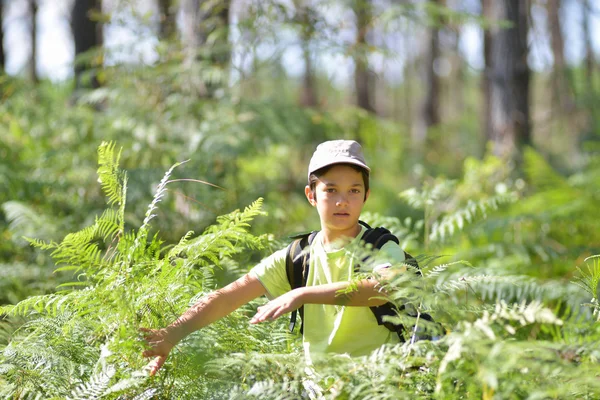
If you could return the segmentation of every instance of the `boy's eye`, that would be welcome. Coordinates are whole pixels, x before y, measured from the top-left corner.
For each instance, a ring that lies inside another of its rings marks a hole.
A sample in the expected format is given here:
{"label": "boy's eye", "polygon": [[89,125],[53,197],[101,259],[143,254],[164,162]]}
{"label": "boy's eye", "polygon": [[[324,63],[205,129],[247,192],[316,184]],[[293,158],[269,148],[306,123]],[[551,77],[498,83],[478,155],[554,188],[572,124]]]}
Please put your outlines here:
{"label": "boy's eye", "polygon": [[360,193],[360,189],[352,189],[351,192],[356,194]]}
{"label": "boy's eye", "polygon": [[333,188],[328,188],[327,187],[326,192],[330,193],[334,193],[335,191],[335,189]]}

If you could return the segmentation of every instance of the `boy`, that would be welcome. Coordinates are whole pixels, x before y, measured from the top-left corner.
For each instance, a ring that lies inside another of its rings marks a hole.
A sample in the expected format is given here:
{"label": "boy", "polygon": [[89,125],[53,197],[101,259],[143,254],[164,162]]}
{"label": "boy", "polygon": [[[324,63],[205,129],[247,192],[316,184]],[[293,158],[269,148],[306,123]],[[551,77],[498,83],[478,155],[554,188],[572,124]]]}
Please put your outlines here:
{"label": "boy", "polygon": [[[398,342],[398,336],[379,324],[369,308],[383,304],[376,280],[367,279],[359,281],[356,289],[345,295],[339,295],[339,291],[346,289],[353,278],[355,259],[350,249],[357,244],[366,228],[358,223],[361,211],[370,193],[369,184],[369,168],[366,164],[360,144],[350,140],[334,140],[319,144],[310,161],[308,171],[308,184],[305,188],[305,194],[310,204],[317,209],[322,227],[310,246],[310,265],[306,286],[291,290],[286,273],[286,249],[279,250],[263,260],[248,273],[236,281],[198,301],[168,327],[157,330],[143,329],[149,348],[142,353],[146,357],[155,357],[150,364],[150,374],[154,375],[162,366],[174,346],[189,334],[227,315],[255,298],[266,294],[270,301],[259,309],[250,322],[257,323],[275,319],[304,305],[303,344],[308,360],[314,355],[326,353],[347,353],[354,356],[365,355],[384,344]],[[404,260],[404,252],[395,242],[387,242],[379,251],[388,262],[396,263]]]}

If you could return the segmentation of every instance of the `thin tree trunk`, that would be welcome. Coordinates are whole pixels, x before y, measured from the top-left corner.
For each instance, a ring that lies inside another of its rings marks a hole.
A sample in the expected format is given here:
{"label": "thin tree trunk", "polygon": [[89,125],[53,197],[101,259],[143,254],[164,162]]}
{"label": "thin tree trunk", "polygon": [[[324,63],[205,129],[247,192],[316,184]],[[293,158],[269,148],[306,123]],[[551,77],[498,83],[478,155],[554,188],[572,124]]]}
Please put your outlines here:
{"label": "thin tree trunk", "polygon": [[368,55],[367,48],[368,44],[367,37],[372,21],[372,5],[370,0],[356,0],[353,2],[356,19],[356,26],[357,32],[355,40],[357,53],[354,58],[355,66],[355,81],[356,99],[358,107],[372,113],[376,112],[372,102],[373,86],[368,64]]}
{"label": "thin tree trunk", "polygon": [[31,81],[37,84],[39,82],[39,78],[37,72],[37,54],[38,50],[37,33],[37,21],[38,7],[37,0],[29,0],[30,22],[30,43],[31,48],[30,59],[28,65],[28,74]]}
{"label": "thin tree trunk", "polygon": [[586,79],[589,85],[587,86],[590,90],[594,88],[594,76],[595,62],[594,51],[592,45],[592,35],[589,24],[589,20],[591,13],[591,7],[590,0],[583,0],[582,9],[582,20],[585,51]]}
{"label": "thin tree trunk", "polygon": [[[425,56],[425,74],[424,78],[425,92],[425,97],[421,106],[420,115],[416,125],[413,130],[413,142],[415,146],[420,147],[426,142],[428,131],[431,127],[440,124],[440,99],[441,83],[440,78],[435,70],[436,62],[440,57],[441,53],[439,37],[439,29],[438,24],[442,21],[436,20],[433,25],[428,28],[428,35],[427,52]],[[439,7],[444,5],[444,0],[428,0],[435,7]]]}
{"label": "thin tree trunk", "polygon": [[492,142],[494,155],[507,156],[519,160],[521,147],[525,145],[531,144],[529,105],[529,88],[530,72],[527,62],[528,49],[527,44],[529,1],[519,0],[493,0],[491,10],[495,21],[509,21],[512,25],[506,29],[496,25],[492,26],[491,47],[491,83],[489,96],[490,106],[490,119],[491,129],[488,133],[488,138]]}
{"label": "thin tree trunk", "polygon": [[[221,65],[225,65],[229,63],[230,57],[230,48],[228,40],[229,26],[229,22],[230,0],[213,1],[207,6],[202,0],[182,0],[183,18],[183,30],[182,34],[186,47],[188,48],[191,59],[195,61],[209,61]],[[210,44],[207,42],[209,35],[215,35]],[[206,47],[210,45],[211,49]]]}
{"label": "thin tree trunk", "polygon": [[467,72],[465,66],[465,61],[460,50],[461,26],[456,26],[456,39],[454,51],[455,55],[454,70],[454,75],[456,78],[456,82],[454,82],[455,89],[453,98],[447,100],[450,102],[455,102],[455,111],[454,115],[463,115],[466,107],[465,100],[465,89],[467,86]]}
{"label": "thin tree trunk", "polygon": [[[437,25],[430,28],[429,46],[426,65],[427,73],[426,86],[427,84],[426,98],[424,103],[423,116],[426,129],[439,124],[440,122],[440,79],[435,70],[436,61],[440,58],[441,53],[439,37],[439,28]],[[432,3],[438,6],[443,6],[443,0],[431,0]]]}
{"label": "thin tree trunk", "polygon": [[311,42],[315,32],[313,19],[311,15],[314,11],[303,3],[305,1],[295,1],[296,13],[296,18],[300,28],[300,34],[304,63],[304,70],[300,100],[301,106],[315,108],[318,106],[315,75],[313,66],[311,50]]}
{"label": "thin tree trunk", "polygon": [[312,63],[312,59],[310,50],[308,42],[303,42],[303,55],[305,66],[302,89],[301,104],[304,107],[309,107],[316,108],[318,105],[316,90],[315,78]]}
{"label": "thin tree trunk", "polygon": [[91,58],[89,52],[94,49],[101,48],[103,43],[102,24],[96,20],[93,14],[101,12],[102,8],[101,0],[75,0],[72,11],[71,20],[71,28],[74,40],[75,48],[75,61],[74,66],[75,86],[76,90],[84,88],[97,88],[101,86],[94,69],[101,66],[102,62],[90,62]]}
{"label": "thin tree trunk", "polygon": [[173,37],[176,31],[176,13],[177,9],[171,0],[158,0],[158,5],[160,17],[159,26],[159,39],[164,40],[169,39]]}
{"label": "thin tree trunk", "polygon": [[[409,59],[405,62],[403,74],[403,81],[402,85],[404,89],[404,116],[406,119],[406,123],[412,132],[415,128],[414,114],[413,109],[415,108],[413,103],[414,95],[414,89],[413,82],[418,77],[415,66],[415,61]],[[413,51],[414,47],[413,41],[414,39],[407,36],[403,39],[408,54]]]}
{"label": "thin tree trunk", "polygon": [[4,15],[4,2],[0,0],[0,74],[4,74],[6,60],[5,56],[4,41],[4,31],[3,27]]}
{"label": "thin tree trunk", "polygon": [[564,52],[564,41],[561,26],[560,12],[561,0],[547,0],[547,7],[548,19],[551,38],[551,45],[554,61],[551,77],[552,82],[553,102],[558,107],[564,112],[568,112],[572,106],[573,102],[570,95],[570,90],[567,78],[567,73]]}
{"label": "thin tree trunk", "polygon": [[[491,85],[492,65],[491,48],[492,40],[491,29],[487,26],[483,31],[483,42],[484,68],[481,81],[481,86],[483,101],[483,119],[481,125],[483,133],[484,131],[484,140],[482,140],[482,153],[486,152],[487,146],[492,130],[491,106],[490,102],[491,96]],[[486,22],[490,22],[493,18],[492,11],[492,0],[481,0],[481,13]]]}
{"label": "thin tree trunk", "polygon": [[[216,67],[221,69],[220,79],[216,79],[212,76],[203,75],[201,84],[198,88],[201,96],[212,97],[218,89],[227,86],[227,76],[231,53],[229,42],[229,14],[231,0],[205,2],[198,0],[182,0],[183,20],[182,36],[184,44],[188,51],[187,62],[192,65],[198,62],[208,64],[211,68]],[[206,41],[211,36],[211,42]]]}

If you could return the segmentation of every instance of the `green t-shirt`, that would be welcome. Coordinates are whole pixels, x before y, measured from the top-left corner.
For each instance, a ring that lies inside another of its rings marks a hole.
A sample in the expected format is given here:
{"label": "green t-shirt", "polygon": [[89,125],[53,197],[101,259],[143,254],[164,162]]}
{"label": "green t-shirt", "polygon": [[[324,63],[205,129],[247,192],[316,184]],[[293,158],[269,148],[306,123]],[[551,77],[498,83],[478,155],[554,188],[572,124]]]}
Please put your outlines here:
{"label": "green t-shirt", "polygon": [[[375,317],[369,307],[343,306],[315,304],[304,304],[304,327],[303,342],[305,353],[309,360],[319,353],[346,353],[352,356],[366,355],[385,343],[399,343],[398,336],[383,326],[378,325]],[[310,267],[306,285],[312,286],[352,280],[354,275],[355,262],[360,262],[350,249],[356,249],[359,239],[367,228],[362,227],[362,232],[346,246],[337,249],[330,245],[323,245],[321,233],[317,234],[310,247]],[[273,299],[291,290],[286,274],[286,249],[284,248],[267,257],[250,271],[265,287],[268,299]],[[377,258],[390,264],[404,261],[404,252],[395,242],[387,242],[381,249]]]}

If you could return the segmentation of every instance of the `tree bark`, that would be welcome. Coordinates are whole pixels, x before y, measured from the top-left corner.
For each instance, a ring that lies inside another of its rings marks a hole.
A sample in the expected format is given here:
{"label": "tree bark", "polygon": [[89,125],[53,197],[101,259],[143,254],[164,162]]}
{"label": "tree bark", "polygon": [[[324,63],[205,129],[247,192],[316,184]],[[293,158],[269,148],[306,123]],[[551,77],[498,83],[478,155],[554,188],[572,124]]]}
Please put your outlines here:
{"label": "tree bark", "polygon": [[[426,65],[427,71],[427,75],[426,86],[427,84],[426,98],[424,104],[423,114],[425,125],[427,129],[440,123],[440,78],[435,69],[436,62],[440,57],[441,53],[439,37],[439,28],[436,24],[435,26],[430,27],[429,45]],[[444,0],[430,0],[437,6],[444,6]]]}
{"label": "tree bark", "polygon": [[[183,20],[182,38],[185,46],[188,50],[187,59],[188,63],[202,62],[221,69],[222,76],[226,76],[231,56],[229,41],[229,15],[231,0],[212,0],[208,1],[194,0],[182,0]],[[218,89],[227,85],[227,79],[223,78],[219,80],[204,78],[203,88],[199,87],[201,96],[212,97]],[[212,35],[210,43],[206,40]]]}
{"label": "tree bark", "polygon": [[37,0],[29,0],[30,22],[30,45],[31,49],[30,58],[28,65],[28,74],[31,81],[37,84],[39,82],[39,78],[37,72],[37,54],[38,50],[37,31],[37,21],[38,7]]}
{"label": "tree bark", "polygon": [[4,15],[4,2],[0,0],[0,74],[4,74],[6,60],[5,56],[4,41],[4,31],[3,27]]}
{"label": "tree bark", "polygon": [[295,1],[296,13],[296,19],[299,25],[301,34],[300,35],[303,53],[304,65],[304,70],[300,100],[301,106],[306,107],[316,108],[318,105],[315,74],[313,66],[311,50],[311,42],[315,32],[313,10],[304,4],[304,1]]}
{"label": "tree bark", "polygon": [[[440,122],[440,95],[441,81],[435,67],[440,57],[441,53],[439,37],[439,25],[442,21],[436,19],[428,29],[428,36],[427,51],[424,62],[425,66],[424,87],[425,85],[425,97],[420,106],[420,115],[414,128],[412,134],[413,144],[417,147],[421,147],[426,142],[428,131],[431,127],[438,125]],[[428,0],[435,7],[441,7],[445,5],[445,0]]]}
{"label": "tree bark", "polygon": [[564,112],[568,112],[572,106],[573,102],[570,95],[570,90],[566,74],[567,73],[564,52],[564,41],[561,26],[560,12],[561,0],[547,0],[548,25],[549,25],[551,40],[551,46],[554,60],[552,73],[551,75],[553,96],[553,103],[557,106]]}
{"label": "tree bark", "polygon": [[72,10],[71,19],[71,28],[74,40],[75,48],[75,61],[74,66],[75,86],[76,90],[84,88],[99,88],[101,85],[98,79],[95,70],[101,62],[92,62],[89,52],[94,49],[101,48],[103,44],[102,25],[93,15],[95,13],[101,13],[102,8],[102,4],[101,0],[75,0]]}
{"label": "tree bark", "polygon": [[583,38],[585,49],[585,58],[586,72],[587,82],[589,83],[588,88],[593,89],[594,87],[594,76],[595,62],[594,51],[592,45],[592,35],[589,24],[589,17],[591,14],[591,7],[590,0],[583,0],[582,9],[582,14]]}
{"label": "tree bark", "polygon": [[158,0],[159,18],[159,39],[164,40],[170,39],[175,35],[176,29],[176,14],[177,10],[175,6],[171,0]]}
{"label": "tree bark", "polygon": [[371,0],[356,0],[352,2],[356,19],[356,54],[354,58],[355,66],[355,76],[354,74],[357,106],[369,112],[375,113],[376,111],[372,102],[373,88],[371,76],[368,63],[368,50],[367,52],[368,42],[367,38],[372,22],[372,7]]}
{"label": "tree bark", "polygon": [[527,44],[529,0],[492,0],[491,5],[491,13],[495,22],[507,21],[512,25],[508,28],[500,27],[496,24],[491,29],[491,40],[490,53],[491,69],[489,99],[490,109],[490,129],[487,133],[488,138],[491,142],[493,154],[504,157],[509,157],[519,161],[521,147],[531,144],[531,137],[529,103],[529,90],[530,72],[527,62],[528,51]]}
{"label": "tree bark", "polygon": [[[482,74],[481,87],[483,98],[483,120],[481,124],[484,137],[482,150],[485,154],[487,145],[492,129],[491,120],[491,106],[490,102],[491,96],[491,82],[492,68],[491,45],[492,42],[491,29],[486,26],[483,32],[483,43],[484,69]],[[492,0],[481,0],[481,13],[487,25],[493,18],[492,11]]]}

